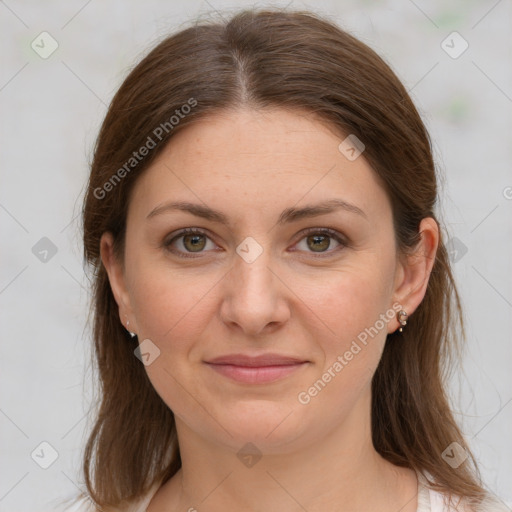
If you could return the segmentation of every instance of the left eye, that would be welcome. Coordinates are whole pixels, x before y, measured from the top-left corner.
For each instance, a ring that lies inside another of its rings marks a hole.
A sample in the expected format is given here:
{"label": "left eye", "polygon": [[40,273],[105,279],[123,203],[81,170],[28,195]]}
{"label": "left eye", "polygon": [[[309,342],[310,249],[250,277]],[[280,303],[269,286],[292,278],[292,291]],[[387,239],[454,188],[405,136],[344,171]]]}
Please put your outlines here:
{"label": "left eye", "polygon": [[300,249],[300,243],[305,244],[306,249],[303,250],[311,249],[315,253],[323,253],[328,252],[329,254],[335,251],[336,249],[328,251],[331,247],[333,239],[339,246],[345,246],[346,244],[341,236],[336,232],[330,229],[309,230],[305,237],[301,239],[297,245]]}

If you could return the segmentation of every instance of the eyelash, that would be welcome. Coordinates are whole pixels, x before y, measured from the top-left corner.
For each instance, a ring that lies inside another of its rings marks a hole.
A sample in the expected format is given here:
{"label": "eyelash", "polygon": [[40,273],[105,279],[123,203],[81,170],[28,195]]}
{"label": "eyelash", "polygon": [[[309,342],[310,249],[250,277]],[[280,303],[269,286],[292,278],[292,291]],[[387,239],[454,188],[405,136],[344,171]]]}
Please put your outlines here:
{"label": "eyelash", "polygon": [[[301,233],[302,237],[296,242],[298,243],[311,234],[327,235],[337,241],[341,245],[337,249],[323,253],[317,253],[311,252],[310,254],[315,258],[325,258],[333,255],[333,253],[337,252],[350,245],[349,244],[346,238],[336,231],[330,228],[308,228]],[[206,236],[207,238],[211,240],[206,231],[205,231],[200,228],[185,228],[177,233],[173,238],[163,244],[165,249],[181,258],[197,258],[201,256],[190,256],[185,253],[171,249],[171,245],[177,240],[182,237],[189,234],[197,234]],[[201,251],[196,254],[201,254]]]}

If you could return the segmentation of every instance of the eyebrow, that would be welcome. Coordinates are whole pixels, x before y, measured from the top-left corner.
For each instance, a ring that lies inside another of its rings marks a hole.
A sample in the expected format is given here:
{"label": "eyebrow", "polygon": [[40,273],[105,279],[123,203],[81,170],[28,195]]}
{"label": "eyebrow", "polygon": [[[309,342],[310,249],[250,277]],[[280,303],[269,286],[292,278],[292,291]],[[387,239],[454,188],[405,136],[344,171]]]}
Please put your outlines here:
{"label": "eyebrow", "polygon": [[[293,207],[285,209],[281,214],[277,223],[281,225],[309,218],[327,214],[340,210],[358,215],[368,220],[366,213],[357,206],[340,199],[331,199],[318,204],[313,204],[298,208]],[[158,215],[174,211],[181,211],[190,213],[198,217],[214,222],[225,225],[230,225],[229,219],[225,214],[204,205],[180,201],[175,202],[169,202],[156,207],[147,215],[146,219],[148,220]]]}

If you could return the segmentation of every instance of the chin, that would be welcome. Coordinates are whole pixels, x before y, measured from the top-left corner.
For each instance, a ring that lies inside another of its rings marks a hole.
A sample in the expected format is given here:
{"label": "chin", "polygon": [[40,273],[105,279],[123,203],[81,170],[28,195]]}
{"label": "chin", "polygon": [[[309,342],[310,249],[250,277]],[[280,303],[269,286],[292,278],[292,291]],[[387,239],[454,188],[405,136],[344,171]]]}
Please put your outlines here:
{"label": "chin", "polygon": [[238,450],[248,443],[252,443],[263,453],[284,453],[303,436],[308,429],[308,423],[300,414],[300,409],[295,409],[289,406],[268,400],[252,400],[234,407],[234,410],[227,410],[222,414],[216,416],[232,437],[226,434],[223,439],[233,449]]}

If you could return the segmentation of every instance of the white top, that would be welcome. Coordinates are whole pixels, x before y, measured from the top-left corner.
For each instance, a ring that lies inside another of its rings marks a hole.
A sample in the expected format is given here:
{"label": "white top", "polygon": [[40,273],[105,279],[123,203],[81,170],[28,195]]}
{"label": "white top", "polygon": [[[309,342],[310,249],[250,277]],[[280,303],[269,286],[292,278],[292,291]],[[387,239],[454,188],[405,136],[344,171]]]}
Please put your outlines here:
{"label": "white top", "polygon": [[[512,510],[496,499],[489,498],[485,500],[477,510],[471,511],[461,506],[450,507],[445,503],[447,496],[437,491],[428,488],[426,480],[422,473],[417,473],[418,479],[418,506],[416,512],[512,512]],[[151,489],[146,496],[134,503],[127,509],[122,512],[147,512],[147,508],[160,486],[157,482]],[[62,509],[62,512],[96,512],[95,508],[90,500],[83,500],[70,508]],[[453,501],[457,503],[457,498]]]}

